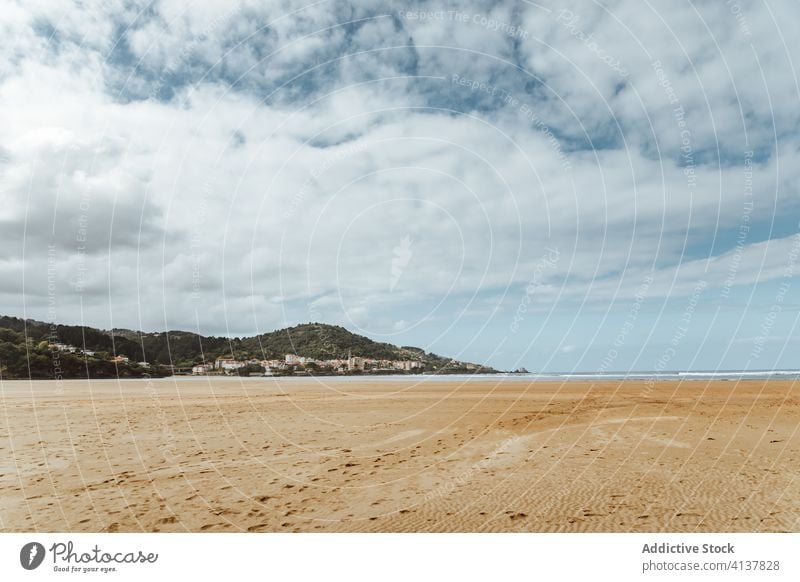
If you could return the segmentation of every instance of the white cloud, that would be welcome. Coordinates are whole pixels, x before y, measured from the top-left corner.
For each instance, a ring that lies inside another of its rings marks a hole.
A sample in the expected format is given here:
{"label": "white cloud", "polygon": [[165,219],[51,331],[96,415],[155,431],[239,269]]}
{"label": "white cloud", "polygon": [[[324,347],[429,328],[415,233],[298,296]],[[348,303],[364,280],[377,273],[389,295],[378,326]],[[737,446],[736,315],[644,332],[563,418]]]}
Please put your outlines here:
{"label": "white cloud", "polygon": [[[97,4],[84,19],[65,9],[58,19],[37,8],[13,8],[5,25],[18,39],[1,47],[7,57],[0,71],[0,107],[13,113],[0,129],[3,163],[1,199],[0,306],[4,312],[44,309],[44,299],[36,290],[45,279],[47,244],[58,246],[60,302],[72,310],[81,300],[69,285],[86,268],[87,317],[102,322],[111,311],[122,326],[193,326],[197,313],[206,330],[245,332],[254,320],[263,329],[310,314],[391,334],[435,316],[444,298],[452,312],[493,313],[480,302],[526,284],[548,244],[562,254],[535,298],[605,301],[635,293],[643,277],[653,271],[652,294],[689,294],[699,276],[717,285],[728,276],[732,259],[729,240],[709,255],[715,234],[737,229],[744,213],[743,151],[759,150],[753,166],[754,221],[763,225],[797,210],[797,85],[788,67],[798,52],[796,37],[777,34],[769,10],[747,5],[754,50],[743,40],[731,13],[710,6],[656,13],[633,2],[613,2],[605,9],[566,5],[581,18],[576,26],[626,67],[623,77],[552,14],[532,7],[451,3],[452,8],[522,25],[528,36],[519,39],[471,22],[401,19],[389,4],[317,5],[305,10],[294,2],[246,3],[225,9],[160,2],[149,13],[132,6],[121,12]],[[781,277],[789,237],[754,230],[745,243],[734,284],[751,284]],[[697,185],[692,189],[679,166],[681,132],[651,63],[657,58],[688,115]],[[414,240],[414,253],[392,292],[388,293],[393,248],[406,236]],[[454,73],[509,92],[516,104],[451,82]],[[47,21],[58,30],[57,41],[48,41],[32,29]],[[75,242],[84,214],[89,223],[86,249]],[[109,55],[122,29],[128,54]],[[599,148],[570,151],[586,135]],[[166,87],[175,92],[171,99],[144,99]],[[770,7],[779,23],[786,9],[780,3]]]}

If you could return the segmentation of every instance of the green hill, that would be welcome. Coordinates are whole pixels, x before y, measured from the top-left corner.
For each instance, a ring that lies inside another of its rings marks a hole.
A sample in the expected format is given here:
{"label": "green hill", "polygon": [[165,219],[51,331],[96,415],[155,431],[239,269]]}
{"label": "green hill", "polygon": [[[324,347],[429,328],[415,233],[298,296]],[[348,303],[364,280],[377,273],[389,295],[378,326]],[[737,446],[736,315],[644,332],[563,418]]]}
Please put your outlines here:
{"label": "green hill", "polygon": [[257,351],[263,353],[265,357],[272,358],[281,357],[290,353],[317,359],[345,358],[350,354],[354,356],[391,360],[418,359],[405,350],[387,343],[376,342],[366,337],[355,334],[342,327],[318,323],[307,323],[242,340],[242,347],[250,352]]}
{"label": "green hill", "polygon": [[[307,323],[251,337],[231,338],[204,336],[192,332],[176,331],[149,333],[123,329],[105,330],[82,326],[54,325],[34,320],[0,316],[0,373],[3,378],[53,378],[61,370],[64,378],[139,376],[149,374],[155,376],[170,374],[176,369],[186,370],[194,364],[213,360],[220,356],[231,354],[238,359],[283,359],[287,353],[321,360],[342,359],[351,356],[387,360],[413,360],[422,363],[421,371],[441,373],[476,371],[477,367],[445,358],[411,346],[398,347],[388,343],[377,342],[338,326],[319,323]],[[48,343],[63,343],[78,348],[80,352],[73,354],[60,352],[56,363]],[[117,365],[110,361],[115,355],[124,355],[131,361],[123,365]],[[486,368],[479,368],[483,372],[494,372]],[[144,361],[150,366],[138,365]]]}

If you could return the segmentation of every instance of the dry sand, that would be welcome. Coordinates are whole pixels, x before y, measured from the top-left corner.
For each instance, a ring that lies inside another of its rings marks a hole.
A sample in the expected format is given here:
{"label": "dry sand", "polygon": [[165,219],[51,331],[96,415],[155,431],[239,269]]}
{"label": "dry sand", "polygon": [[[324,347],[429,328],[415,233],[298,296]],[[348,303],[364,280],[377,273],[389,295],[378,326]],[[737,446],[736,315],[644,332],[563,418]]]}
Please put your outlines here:
{"label": "dry sand", "polygon": [[369,531],[373,532],[458,531],[626,531],[723,532],[800,531],[800,385],[782,381],[661,382],[648,389],[645,382],[537,383],[516,380],[426,381],[407,377],[398,381],[274,380],[196,379],[146,381],[1,382],[0,387],[0,531],[109,531]]}

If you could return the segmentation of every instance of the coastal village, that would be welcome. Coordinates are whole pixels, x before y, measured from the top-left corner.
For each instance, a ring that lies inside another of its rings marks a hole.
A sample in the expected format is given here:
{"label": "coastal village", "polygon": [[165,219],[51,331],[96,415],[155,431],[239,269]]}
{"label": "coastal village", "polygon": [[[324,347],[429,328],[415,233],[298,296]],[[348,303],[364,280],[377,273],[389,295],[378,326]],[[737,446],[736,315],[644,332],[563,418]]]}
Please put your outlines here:
{"label": "coastal village", "polygon": [[26,320],[0,315],[0,380],[29,378],[46,379],[162,378],[170,376],[262,377],[266,376],[441,375],[508,373],[483,365],[441,356],[419,347],[392,345],[355,334],[340,326],[309,322],[251,337],[217,337],[176,330],[165,332],[139,332],[122,328],[110,330]]}
{"label": "coastal village", "polygon": [[[184,368],[176,366],[167,366],[173,374],[210,375],[240,375],[243,370],[249,375],[258,376],[269,376],[318,371],[324,373],[339,373],[344,374],[366,372],[381,373],[412,372],[424,368],[424,362],[413,360],[392,360],[358,357],[350,355],[346,358],[321,360],[287,353],[283,359],[261,359],[253,358],[241,360],[228,353],[211,361],[205,362]],[[62,343],[49,343],[48,347],[51,351],[78,354],[91,357],[98,357],[97,352]],[[119,365],[135,365],[145,368],[150,368],[151,364],[147,362],[133,362],[124,354],[109,356],[109,361]],[[468,367],[475,367],[469,363]]]}
{"label": "coastal village", "polygon": [[231,356],[221,356],[213,362],[208,362],[192,366],[192,375],[227,374],[237,373],[241,369],[250,366],[263,369],[262,374],[267,376],[286,373],[299,368],[306,370],[310,369],[336,373],[361,372],[368,371],[376,372],[401,371],[411,371],[424,367],[422,362],[411,360],[397,361],[348,356],[348,358],[319,360],[287,353],[283,359],[268,359],[262,360],[256,359],[238,360]]}

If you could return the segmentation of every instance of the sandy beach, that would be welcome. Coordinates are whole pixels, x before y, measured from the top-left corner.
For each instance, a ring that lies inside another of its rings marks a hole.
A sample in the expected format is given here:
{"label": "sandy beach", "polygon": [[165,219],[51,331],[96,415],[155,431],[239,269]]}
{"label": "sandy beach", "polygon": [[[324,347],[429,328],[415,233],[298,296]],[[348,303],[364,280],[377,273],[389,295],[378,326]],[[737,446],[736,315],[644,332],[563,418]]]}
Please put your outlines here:
{"label": "sandy beach", "polygon": [[800,386],[789,381],[724,381],[563,383],[492,379],[429,381],[408,377],[397,380],[366,379],[354,382],[328,378],[296,380],[187,378],[141,381],[0,382],[0,531],[136,532],[142,531],[359,532],[769,532],[800,531]]}

